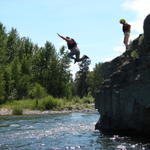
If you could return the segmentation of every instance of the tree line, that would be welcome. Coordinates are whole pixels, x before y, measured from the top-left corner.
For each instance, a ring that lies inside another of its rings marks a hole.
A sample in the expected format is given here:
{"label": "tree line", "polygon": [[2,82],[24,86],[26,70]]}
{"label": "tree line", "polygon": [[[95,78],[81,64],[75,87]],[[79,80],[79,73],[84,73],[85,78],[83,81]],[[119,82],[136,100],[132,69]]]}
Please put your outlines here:
{"label": "tree line", "polygon": [[93,94],[94,92],[101,83],[103,79],[101,75],[101,69],[102,63],[96,64],[95,68],[90,73],[88,63],[86,63],[82,66],[80,66],[80,70],[76,74],[75,80],[72,79],[72,75],[69,69],[70,65],[70,60],[67,56],[68,52],[66,51],[64,46],[57,51],[54,46],[51,42],[47,41],[43,47],[40,47],[32,42],[28,37],[20,37],[16,29],[12,28],[9,32],[6,32],[6,29],[2,23],[0,23],[0,104],[4,103],[11,100],[17,100],[29,98],[34,98],[37,96],[51,95],[55,97],[64,97],[69,98],[73,96],[78,96],[82,97],[89,94]]}

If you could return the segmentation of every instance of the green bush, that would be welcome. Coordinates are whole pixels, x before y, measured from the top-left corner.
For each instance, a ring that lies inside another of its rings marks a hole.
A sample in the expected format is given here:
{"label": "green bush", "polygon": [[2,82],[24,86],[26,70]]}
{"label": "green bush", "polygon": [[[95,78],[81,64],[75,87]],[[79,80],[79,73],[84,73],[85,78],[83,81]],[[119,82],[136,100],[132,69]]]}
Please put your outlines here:
{"label": "green bush", "polygon": [[76,103],[83,103],[82,99],[81,99],[77,96],[72,98],[72,102],[75,104]]}
{"label": "green bush", "polygon": [[28,109],[33,110],[31,109],[36,109],[35,100],[33,99],[25,99],[23,100],[15,100],[9,101],[6,103],[2,105],[0,105],[1,109],[2,108],[12,109],[12,111],[14,107],[19,106],[23,109]]}
{"label": "green bush", "polygon": [[94,98],[91,96],[86,96],[88,97],[83,97],[83,103],[87,104],[94,103]]}
{"label": "green bush", "polygon": [[30,94],[33,98],[38,99],[45,97],[47,94],[46,89],[39,84],[37,82],[29,91],[29,96]]}
{"label": "green bush", "polygon": [[51,96],[48,96],[44,98],[39,101],[39,107],[38,105],[39,109],[46,110],[54,110],[58,108],[61,108],[62,104],[62,103],[61,99],[58,99]]}
{"label": "green bush", "polygon": [[139,54],[138,54],[137,50],[133,50],[131,53],[131,57],[135,59],[138,59],[139,58]]}
{"label": "green bush", "polygon": [[15,115],[22,115],[23,113],[23,112],[22,108],[18,106],[14,106],[12,110],[12,114]]}
{"label": "green bush", "polygon": [[20,115],[22,114],[22,110],[25,109],[33,110],[37,109],[42,110],[58,110],[56,111],[63,110],[68,110],[79,109],[90,108],[94,106],[90,104],[93,103],[94,103],[94,98],[91,96],[83,97],[82,99],[78,97],[72,97],[72,99],[62,98],[55,98],[52,96],[47,96],[47,97],[40,99],[38,99],[38,105],[36,105],[35,100],[37,99],[32,99],[16,100],[10,101],[2,105],[0,105],[1,108],[6,108],[12,110],[12,113],[15,115]]}

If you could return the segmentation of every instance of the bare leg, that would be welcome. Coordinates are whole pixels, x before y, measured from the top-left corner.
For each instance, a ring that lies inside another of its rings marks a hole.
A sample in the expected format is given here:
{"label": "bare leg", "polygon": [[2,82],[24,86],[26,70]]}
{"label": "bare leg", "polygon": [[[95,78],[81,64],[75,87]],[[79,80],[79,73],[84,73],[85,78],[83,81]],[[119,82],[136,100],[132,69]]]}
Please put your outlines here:
{"label": "bare leg", "polygon": [[125,35],[124,40],[124,44],[127,45],[128,45],[129,35]]}
{"label": "bare leg", "polygon": [[123,41],[126,47],[127,50],[128,46],[129,35],[130,37],[129,33],[125,33],[124,37],[124,41]]}

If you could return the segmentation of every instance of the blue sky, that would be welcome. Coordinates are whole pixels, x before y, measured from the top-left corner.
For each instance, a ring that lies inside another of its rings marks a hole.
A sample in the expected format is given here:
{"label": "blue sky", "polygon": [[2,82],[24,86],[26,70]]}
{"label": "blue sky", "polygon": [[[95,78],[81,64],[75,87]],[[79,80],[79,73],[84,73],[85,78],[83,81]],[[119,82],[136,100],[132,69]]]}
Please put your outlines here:
{"label": "blue sky", "polygon": [[[63,45],[67,44],[57,36],[56,33],[74,38],[77,42],[81,52],[81,55],[86,54],[91,58],[92,63],[90,68],[92,69],[95,65],[95,63],[104,62],[110,60],[115,57],[121,54],[125,49],[122,44],[123,34],[121,30],[121,26],[118,22],[120,18],[125,18],[132,26],[132,34],[131,39],[137,37],[139,33],[143,32],[142,29],[142,25],[144,18],[149,12],[150,0],[112,0],[114,1],[106,0],[42,0],[0,0],[0,22],[3,23],[8,32],[12,27],[16,28],[20,36],[25,36],[30,38],[32,42],[40,46],[44,45],[47,40],[53,43],[57,50]],[[72,63],[71,69],[74,74],[79,68],[77,64]]]}

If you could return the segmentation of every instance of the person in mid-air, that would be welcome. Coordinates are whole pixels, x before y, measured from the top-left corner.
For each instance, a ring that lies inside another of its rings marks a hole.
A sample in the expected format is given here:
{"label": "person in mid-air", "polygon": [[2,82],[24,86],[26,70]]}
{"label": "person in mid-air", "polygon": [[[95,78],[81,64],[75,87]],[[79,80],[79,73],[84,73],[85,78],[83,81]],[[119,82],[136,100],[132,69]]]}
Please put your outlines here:
{"label": "person in mid-air", "polygon": [[[80,51],[78,47],[77,48],[77,44],[75,40],[69,37],[65,37],[60,35],[60,34],[57,33],[57,35],[67,42],[68,49],[70,50],[70,54],[69,52],[68,57],[74,59],[74,63],[79,62],[90,57],[87,56],[85,55],[82,56],[84,57],[80,58]],[[76,55],[75,56],[75,57],[72,56]]]}
{"label": "person in mid-air", "polygon": [[126,49],[128,49],[128,43],[130,35],[131,27],[131,25],[127,23],[125,19],[120,19],[120,24],[124,25],[122,27],[122,29],[124,33],[124,39],[123,43],[125,44]]}

